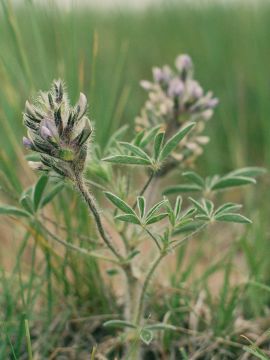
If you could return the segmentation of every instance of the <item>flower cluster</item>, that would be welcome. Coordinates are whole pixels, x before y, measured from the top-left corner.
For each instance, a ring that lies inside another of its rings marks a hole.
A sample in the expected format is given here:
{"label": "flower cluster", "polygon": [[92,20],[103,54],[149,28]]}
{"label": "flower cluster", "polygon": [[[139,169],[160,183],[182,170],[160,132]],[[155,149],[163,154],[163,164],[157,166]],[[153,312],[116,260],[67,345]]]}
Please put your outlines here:
{"label": "flower cluster", "polygon": [[166,136],[170,136],[179,129],[182,125],[188,121],[194,121],[198,123],[195,130],[187,137],[186,141],[181,143],[181,148],[173,154],[174,159],[178,161],[186,159],[192,159],[202,153],[202,145],[208,142],[207,136],[200,136],[205,126],[205,122],[212,117],[214,109],[218,103],[218,99],[213,97],[212,91],[205,93],[200,85],[193,77],[193,64],[191,58],[187,55],[181,55],[176,58],[175,65],[175,71],[166,65],[161,68],[157,67],[153,68],[153,82],[142,80],[141,85],[148,93],[148,98],[141,112],[141,115],[135,119],[137,130],[148,129],[161,123],[166,128]]}
{"label": "flower cluster", "polygon": [[26,102],[25,111],[23,118],[24,123],[28,130],[28,137],[23,137],[23,142],[25,147],[40,153],[40,161],[36,162],[30,162],[30,165],[35,169],[48,171],[53,170],[63,176],[71,178],[74,172],[79,172],[83,171],[84,166],[87,154],[87,142],[92,132],[92,128],[89,120],[86,115],[87,107],[87,100],[85,95],[81,93],[78,102],[74,107],[70,106],[63,84],[60,80],[54,82],[50,92],[41,92],[37,100],[35,105]]}

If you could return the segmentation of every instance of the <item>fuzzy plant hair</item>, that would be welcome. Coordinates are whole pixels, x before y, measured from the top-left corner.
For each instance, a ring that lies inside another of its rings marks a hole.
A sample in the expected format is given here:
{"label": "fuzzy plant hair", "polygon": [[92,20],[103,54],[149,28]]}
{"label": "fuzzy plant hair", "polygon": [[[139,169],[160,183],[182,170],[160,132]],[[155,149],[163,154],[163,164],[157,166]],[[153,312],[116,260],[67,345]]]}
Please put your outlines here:
{"label": "fuzzy plant hair", "polygon": [[40,157],[40,162],[31,162],[30,165],[36,169],[47,171],[52,170],[61,175],[70,178],[74,177],[74,172],[82,172],[84,168],[88,147],[87,142],[92,132],[92,128],[89,120],[86,114],[87,110],[87,100],[85,95],[81,92],[77,103],[73,108],[70,104],[62,81],[58,80],[53,82],[51,90],[47,92],[41,92],[35,104],[31,104],[27,101],[25,107],[25,111],[23,117],[24,123],[28,130],[28,137],[24,137],[23,142],[26,147],[39,153]]}

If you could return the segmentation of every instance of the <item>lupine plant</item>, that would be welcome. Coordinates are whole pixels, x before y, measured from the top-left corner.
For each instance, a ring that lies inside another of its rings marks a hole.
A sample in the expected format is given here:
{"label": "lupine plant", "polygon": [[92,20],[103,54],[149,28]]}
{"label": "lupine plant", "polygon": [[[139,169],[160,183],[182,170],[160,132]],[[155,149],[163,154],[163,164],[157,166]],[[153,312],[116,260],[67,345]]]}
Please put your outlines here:
{"label": "lupine plant", "polygon": [[[23,120],[29,132],[23,141],[25,147],[33,151],[29,165],[41,174],[38,182],[21,194],[20,207],[0,206],[1,213],[22,217],[27,221],[36,221],[45,230],[48,237],[75,251],[82,253],[92,259],[110,263],[113,268],[109,275],[117,273],[123,278],[119,284],[124,295],[122,316],[105,322],[103,326],[117,329],[117,338],[122,345],[122,359],[143,359],[145,348],[151,345],[157,331],[174,331],[176,326],[150,318],[151,310],[148,305],[147,296],[160,264],[171,254],[213,223],[225,222],[250,224],[251,220],[239,213],[242,205],[232,202],[224,202],[217,194],[228,189],[256,183],[255,177],[263,173],[260,168],[248,167],[232,171],[225,175],[212,175],[204,178],[194,171],[194,161],[203,151],[203,146],[209,139],[202,134],[206,123],[212,116],[218,101],[210,91],[206,93],[194,78],[192,59],[186,54],[176,58],[174,71],[168,66],[153,69],[153,82],[142,81],[141,85],[148,93],[148,98],[139,117],[135,119],[135,128],[127,142],[126,127],[119,129],[111,138],[106,148],[102,150],[93,142],[93,127],[87,115],[87,98],[82,92],[75,106],[70,105],[65,87],[61,80],[55,81],[48,92],[41,92],[34,103],[26,102]],[[91,250],[65,242],[50,230],[40,216],[53,199],[65,186],[74,188],[85,202],[89,210],[89,222],[104,244]]]}

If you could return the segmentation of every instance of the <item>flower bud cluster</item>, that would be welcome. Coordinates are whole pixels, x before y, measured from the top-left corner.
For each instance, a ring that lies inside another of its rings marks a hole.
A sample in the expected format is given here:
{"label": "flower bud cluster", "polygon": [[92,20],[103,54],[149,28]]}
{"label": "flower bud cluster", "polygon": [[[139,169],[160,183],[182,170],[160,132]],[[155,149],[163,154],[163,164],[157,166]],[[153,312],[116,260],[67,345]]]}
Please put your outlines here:
{"label": "flower bud cluster", "polygon": [[202,153],[202,145],[208,142],[207,137],[201,136],[201,132],[204,130],[205,122],[211,118],[213,114],[213,109],[218,105],[218,99],[213,97],[212,92],[205,92],[197,81],[193,77],[193,64],[191,58],[187,55],[179,55],[175,61],[175,71],[166,65],[160,68],[158,67],[153,68],[153,82],[142,80],[141,85],[148,93],[148,98],[141,112],[140,116],[136,118],[136,130],[148,129],[161,123],[166,130],[167,136],[171,136],[174,132],[178,131],[181,126],[188,121],[194,121],[198,123],[195,130],[186,137],[186,141],[181,143],[180,149],[173,153],[173,157],[179,161],[187,159],[192,162],[196,157]]}
{"label": "flower bud cluster", "polygon": [[52,170],[65,177],[72,177],[73,171],[81,172],[83,171],[88,149],[88,141],[92,132],[92,128],[89,120],[86,115],[87,107],[87,100],[85,95],[80,93],[79,99],[77,103],[74,107],[70,106],[63,84],[60,80],[54,82],[50,92],[41,92],[35,104],[31,104],[27,101],[25,107],[25,112],[22,117],[25,125],[28,129],[28,137],[23,137],[23,143],[25,147],[34,151],[40,154],[40,161],[36,162],[29,162],[31,167],[35,169],[48,171]]}

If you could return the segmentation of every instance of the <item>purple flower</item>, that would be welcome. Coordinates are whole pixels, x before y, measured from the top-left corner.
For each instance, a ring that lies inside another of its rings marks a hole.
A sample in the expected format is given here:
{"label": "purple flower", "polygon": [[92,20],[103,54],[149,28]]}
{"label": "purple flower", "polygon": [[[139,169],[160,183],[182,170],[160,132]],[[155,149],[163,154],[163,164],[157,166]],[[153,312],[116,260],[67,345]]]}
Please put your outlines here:
{"label": "purple flower", "polygon": [[33,145],[31,141],[31,140],[26,137],[23,137],[23,144],[25,148],[32,149]]}
{"label": "purple flower", "polygon": [[202,97],[203,95],[203,90],[202,88],[197,81],[193,80],[191,80],[187,82],[187,87],[189,96],[193,99],[198,99]]}
{"label": "purple flower", "polygon": [[176,67],[179,72],[183,72],[183,71],[187,72],[193,69],[193,64],[191,59],[189,55],[183,54],[184,55],[180,55],[176,58],[175,65]]}
{"label": "purple flower", "polygon": [[182,94],[184,90],[184,86],[182,81],[180,79],[176,78],[175,78],[170,81],[168,91],[168,95],[171,97],[178,97]]}
{"label": "purple flower", "polygon": [[209,100],[206,105],[207,107],[207,108],[211,109],[216,107],[218,105],[219,101],[217,98],[213,98]]}
{"label": "purple flower", "polygon": [[168,84],[172,76],[172,73],[170,67],[165,65],[161,68],[155,67],[153,69],[153,77],[155,82],[158,83],[163,83]]}

